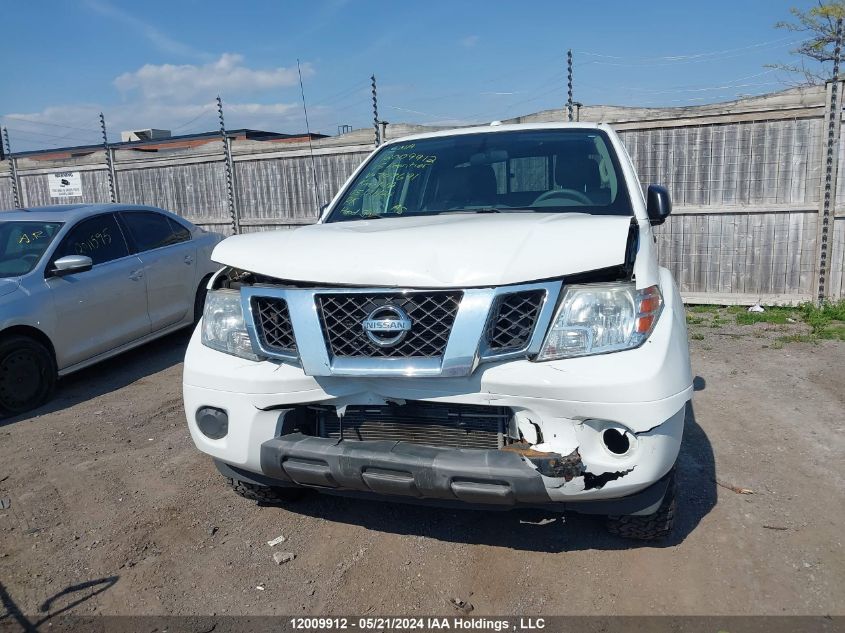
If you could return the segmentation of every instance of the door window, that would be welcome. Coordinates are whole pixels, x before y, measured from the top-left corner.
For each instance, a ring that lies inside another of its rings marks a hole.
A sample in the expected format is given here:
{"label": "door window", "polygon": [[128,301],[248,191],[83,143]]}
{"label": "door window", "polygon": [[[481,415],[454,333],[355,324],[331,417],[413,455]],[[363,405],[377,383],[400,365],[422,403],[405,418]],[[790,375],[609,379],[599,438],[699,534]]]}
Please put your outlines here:
{"label": "door window", "polygon": [[169,217],[168,220],[175,237],[175,241],[180,242],[189,241],[191,238],[191,233],[185,226]]}
{"label": "door window", "polygon": [[95,265],[118,259],[129,255],[128,247],[113,215],[109,213],[84,220],[71,229],[58,248],[54,255],[53,260],[69,255],[84,255],[90,257]]}
{"label": "door window", "polygon": [[131,238],[138,252],[147,251],[190,240],[190,232],[183,226],[164,215],[153,212],[121,212],[121,218],[127,227]]}

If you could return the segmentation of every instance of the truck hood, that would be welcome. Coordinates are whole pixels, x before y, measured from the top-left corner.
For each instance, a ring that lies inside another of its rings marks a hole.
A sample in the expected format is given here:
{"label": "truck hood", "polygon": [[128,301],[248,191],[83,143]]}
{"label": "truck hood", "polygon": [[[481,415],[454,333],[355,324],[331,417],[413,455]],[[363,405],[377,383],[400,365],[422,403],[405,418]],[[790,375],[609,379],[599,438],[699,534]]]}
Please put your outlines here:
{"label": "truck hood", "polygon": [[623,264],[631,218],[622,216],[595,216],[573,213],[502,213],[498,214],[464,214],[374,219],[312,225],[292,230],[255,233],[229,237],[215,247],[212,259],[221,264],[285,280],[331,285],[351,285],[401,287],[468,287],[502,285],[545,279]]}
{"label": "truck hood", "polygon": [[13,292],[19,287],[20,283],[20,278],[0,278],[0,297],[4,296]]}

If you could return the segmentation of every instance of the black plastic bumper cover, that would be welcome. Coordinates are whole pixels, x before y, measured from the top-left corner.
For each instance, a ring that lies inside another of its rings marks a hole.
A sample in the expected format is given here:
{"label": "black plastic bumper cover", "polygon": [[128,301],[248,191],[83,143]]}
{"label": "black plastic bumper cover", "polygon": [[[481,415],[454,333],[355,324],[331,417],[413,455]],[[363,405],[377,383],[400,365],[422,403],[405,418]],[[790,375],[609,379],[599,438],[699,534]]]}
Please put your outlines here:
{"label": "black plastic bumper cover", "polygon": [[542,476],[513,451],[439,448],[395,441],[350,441],[313,437],[296,433],[275,438],[261,445],[261,465],[264,475],[287,485],[293,484],[336,492],[401,496],[408,500],[455,502],[475,505],[552,507],[596,514],[630,514],[648,508],[661,500],[666,491],[668,476],[642,491],[624,498],[563,504],[550,500]]}

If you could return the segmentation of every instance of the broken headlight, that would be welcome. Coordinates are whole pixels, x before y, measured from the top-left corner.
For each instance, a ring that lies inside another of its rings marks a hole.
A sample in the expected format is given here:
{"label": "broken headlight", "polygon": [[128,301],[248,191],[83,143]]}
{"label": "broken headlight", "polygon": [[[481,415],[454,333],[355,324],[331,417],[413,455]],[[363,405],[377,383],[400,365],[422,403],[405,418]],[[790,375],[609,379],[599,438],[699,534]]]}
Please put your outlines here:
{"label": "broken headlight", "polygon": [[201,338],[203,345],[216,350],[251,360],[260,360],[254,350],[245,325],[240,295],[239,291],[229,290],[210,290],[207,294],[201,326]]}
{"label": "broken headlight", "polygon": [[657,285],[637,291],[633,283],[619,282],[615,283],[575,285],[566,287],[561,301],[536,361],[542,361],[606,353],[635,348],[642,344],[653,330],[663,305],[662,296]]}

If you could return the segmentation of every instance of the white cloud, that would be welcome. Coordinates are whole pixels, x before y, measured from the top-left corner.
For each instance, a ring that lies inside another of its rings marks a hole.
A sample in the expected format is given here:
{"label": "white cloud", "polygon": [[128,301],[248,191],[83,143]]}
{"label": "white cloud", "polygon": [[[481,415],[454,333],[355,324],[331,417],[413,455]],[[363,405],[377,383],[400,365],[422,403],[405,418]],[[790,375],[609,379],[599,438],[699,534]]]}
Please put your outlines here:
{"label": "white cloud", "polygon": [[140,18],[110,4],[107,0],[86,0],[85,5],[95,12],[112,19],[126,26],[148,41],[158,50],[164,53],[186,57],[205,59],[212,57],[207,53],[198,50],[183,42],[177,40],[167,35],[156,27]]}
{"label": "white cloud", "polygon": [[[201,65],[188,64],[182,65],[165,64],[159,65],[147,64],[135,71],[121,74],[114,81],[114,85],[123,93],[137,92],[146,100],[168,99],[178,102],[186,102],[200,95],[209,98],[217,94],[254,94],[273,89],[292,86],[298,83],[297,68],[254,69],[243,65],[243,55],[225,53],[215,61]],[[307,63],[302,66],[303,77],[313,75],[313,68]]]}
{"label": "white cloud", "polygon": [[[125,98],[116,104],[98,103],[74,103],[53,105],[40,111],[7,114],[0,119],[9,129],[14,151],[95,144],[101,143],[98,114],[104,112],[111,142],[119,140],[121,131],[148,128],[170,129],[174,135],[213,131],[219,128],[215,99],[219,93],[223,98],[227,129],[249,128],[292,133],[305,131],[305,124],[299,97],[297,68],[250,68],[240,54],[225,53],[214,61],[197,64],[148,64],[134,71],[123,73],[112,81]],[[335,119],[329,119],[325,108],[313,107],[313,122],[332,130]],[[303,77],[314,75],[312,65],[302,64]]]}
{"label": "white cloud", "polygon": [[477,45],[480,39],[479,35],[470,35],[461,39],[459,43],[465,48],[472,48]]}
{"label": "white cloud", "polygon": [[[155,102],[129,102],[118,106],[104,106],[97,104],[74,104],[49,107],[37,112],[10,114],[0,117],[2,124],[8,127],[13,151],[98,144],[102,142],[99,129],[99,112],[104,111],[111,142],[120,141],[120,131],[133,129],[154,128],[170,129],[174,135],[214,131],[218,129],[216,104],[212,102],[170,104]],[[305,131],[300,103],[286,103],[223,102],[227,129],[249,128],[292,133]]]}

